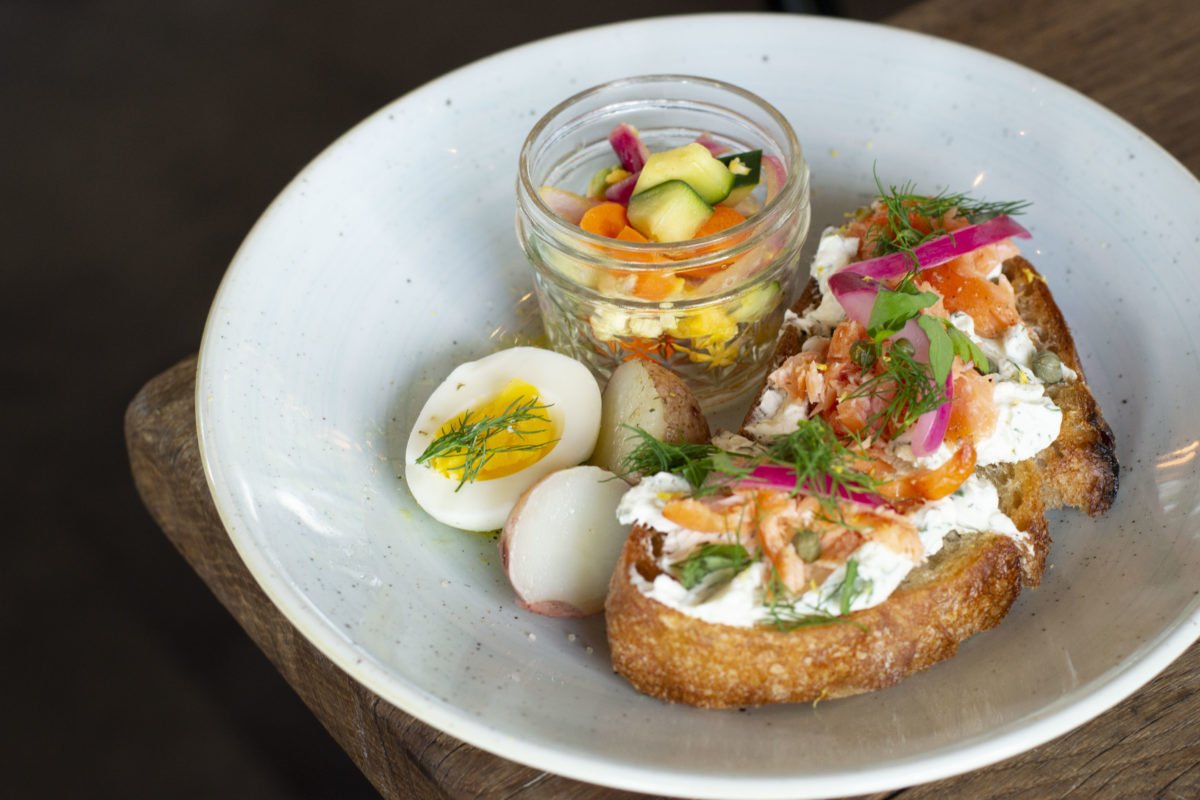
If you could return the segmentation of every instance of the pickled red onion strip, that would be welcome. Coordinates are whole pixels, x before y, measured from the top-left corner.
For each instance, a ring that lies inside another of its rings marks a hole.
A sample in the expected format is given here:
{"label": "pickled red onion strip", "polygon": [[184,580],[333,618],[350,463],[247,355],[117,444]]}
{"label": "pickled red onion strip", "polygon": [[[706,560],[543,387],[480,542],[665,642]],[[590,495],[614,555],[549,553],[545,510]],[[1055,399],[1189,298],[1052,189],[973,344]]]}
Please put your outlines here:
{"label": "pickled red onion strip", "polygon": [[709,132],[705,131],[695,139],[695,142],[704,146],[714,157],[719,157],[729,152],[732,149],[715,141]]}
{"label": "pickled red onion strip", "polygon": [[766,181],[766,201],[769,202],[781,189],[786,181],[787,175],[786,169],[782,161],[774,155],[762,155],[761,169]]}
{"label": "pickled red onion strip", "polygon": [[593,206],[599,204],[600,200],[586,197],[550,186],[543,186],[539,191],[540,197],[555,214],[571,224],[578,225],[584,213]]}
{"label": "pickled red onion strip", "polygon": [[633,193],[640,174],[640,169],[614,183],[607,188],[605,192],[605,199],[609,201],[627,205]]}
{"label": "pickled red onion strip", "polygon": [[[931,268],[992,243],[1011,237],[1030,238],[1031,233],[1008,215],[1001,215],[982,223],[966,227],[947,235],[939,237],[917,247],[913,251],[920,269]],[[888,280],[900,277],[909,271],[910,262],[906,253],[893,253],[887,255],[848,264],[838,272],[853,272],[878,280]]]}
{"label": "pickled red onion strip", "polygon": [[610,145],[619,159],[622,168],[631,173],[640,172],[649,156],[649,148],[641,141],[636,128],[626,123],[619,123],[613,129],[608,138]]}
{"label": "pickled red onion strip", "polygon": [[940,404],[937,408],[922,414],[912,426],[912,453],[918,457],[925,457],[936,451],[943,441],[948,427],[952,407],[953,391],[953,372],[946,377],[945,390],[946,402]]}
{"label": "pickled red onion strip", "polygon": [[[795,470],[789,467],[773,464],[765,464],[757,466],[747,477],[739,481],[738,485],[774,489],[791,492],[797,488],[797,476]],[[841,498],[874,508],[883,502],[882,498],[875,494],[848,490],[843,487],[838,487],[837,495]],[[822,494],[829,495],[833,488],[832,478],[825,476]],[[800,489],[810,493],[815,493],[809,481],[805,481]]]}
{"label": "pickled red onion strip", "polygon": [[858,273],[838,271],[829,277],[828,287],[849,318],[866,327],[879,290],[879,283]]}

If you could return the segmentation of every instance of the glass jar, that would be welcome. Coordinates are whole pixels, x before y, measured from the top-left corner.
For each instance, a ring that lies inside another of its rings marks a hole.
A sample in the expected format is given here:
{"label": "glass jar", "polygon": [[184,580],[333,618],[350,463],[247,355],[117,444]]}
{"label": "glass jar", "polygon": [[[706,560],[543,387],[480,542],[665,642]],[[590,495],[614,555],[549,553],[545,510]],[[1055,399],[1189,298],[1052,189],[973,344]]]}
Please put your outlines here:
{"label": "glass jar", "polygon": [[[800,250],[810,226],[809,173],[797,137],[786,119],[763,99],[732,85],[699,77],[660,75],[620,79],[579,93],[552,109],[534,126],[521,151],[517,187],[517,237],[535,272],[535,290],[550,347],[585,362],[602,381],[621,362],[637,357],[656,361],[685,379],[706,411],[718,408],[759,383],[767,367],[785,311],[795,293]],[[574,198],[589,206],[600,200],[585,198],[596,176],[619,162],[608,137],[618,123],[631,124],[652,154],[700,140],[715,154],[762,150],[762,179],[750,195],[737,201],[746,220],[717,233],[684,241],[662,243],[629,241],[589,233],[572,220]],[[565,211],[561,191],[568,192]]]}

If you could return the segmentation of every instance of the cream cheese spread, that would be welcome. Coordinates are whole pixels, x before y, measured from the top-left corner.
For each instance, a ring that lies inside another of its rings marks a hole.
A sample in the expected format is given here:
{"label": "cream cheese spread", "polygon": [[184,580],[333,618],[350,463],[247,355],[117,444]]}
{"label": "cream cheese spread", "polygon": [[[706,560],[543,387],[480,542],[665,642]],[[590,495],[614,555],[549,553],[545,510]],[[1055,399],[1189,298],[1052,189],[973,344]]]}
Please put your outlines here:
{"label": "cream cheese spread", "polygon": [[911,518],[916,525],[927,557],[941,550],[945,539],[951,532],[968,533],[991,532],[1007,536],[1025,548],[1029,548],[1029,538],[1027,534],[1018,530],[1012,520],[999,509],[999,498],[997,489],[991,482],[977,475],[972,475],[952,494],[940,500],[924,504]]}
{"label": "cream cheese spread", "polygon": [[[989,339],[976,335],[973,319],[962,311],[950,314],[950,322],[973,341],[996,367],[999,379],[1024,383],[1042,383],[1033,370],[1032,363],[1037,351],[1026,326],[1019,323],[1010,327],[1000,339]],[[1077,380],[1077,374],[1064,364],[1062,368],[1064,380],[1070,382]]]}
{"label": "cream cheese spread", "polygon": [[794,325],[802,332],[810,336],[828,336],[838,324],[846,318],[845,312],[828,288],[829,277],[847,264],[858,254],[859,242],[858,238],[841,236],[835,228],[829,227],[822,232],[810,271],[810,276],[816,280],[820,291],[821,302],[802,317],[794,316],[785,322]]}
{"label": "cream cheese spread", "polygon": [[[665,472],[646,477],[622,497],[617,518],[624,524],[641,524],[663,532],[662,549],[656,565],[663,571],[650,582],[631,566],[629,581],[647,597],[705,622],[747,627],[770,621],[773,615],[764,591],[771,575],[767,561],[759,559],[732,578],[717,573],[688,590],[675,578],[675,565],[703,543],[713,542],[713,535],[690,531],[666,519],[661,510],[668,501],[690,493],[685,479]],[[850,588],[847,612],[869,608],[886,600],[917,564],[879,542],[866,541],[851,554],[846,564],[835,570],[822,585],[791,600],[789,614],[837,616],[842,613],[842,597],[850,560],[855,564],[854,584]],[[984,479],[972,475],[956,492],[940,500],[925,502],[911,517],[918,531],[926,559],[940,550],[951,531],[967,533],[988,531],[1008,536],[1025,548],[1029,540],[1001,510],[996,488]]]}
{"label": "cream cheese spread", "polygon": [[[650,582],[631,567],[630,580],[646,596],[696,618],[715,623],[747,627],[773,619],[765,599],[770,565],[761,557],[735,576],[715,573],[688,590],[675,578],[674,565],[699,546],[712,540],[712,535],[689,531],[665,519],[661,509],[666,502],[689,492],[688,483],[680,477],[663,473],[647,477],[623,497],[618,514],[622,524],[642,524],[665,533],[657,566],[663,571]],[[950,322],[977,344],[993,364],[993,397],[997,415],[995,432],[976,444],[977,465],[1022,461],[1032,457],[1057,439],[1063,415],[1046,394],[1044,385],[1034,374],[1032,363],[1037,350],[1025,325],[1012,325],[999,340],[979,337],[968,314],[952,313]],[[879,542],[867,540],[822,585],[790,600],[793,614],[836,615],[877,605],[887,599],[917,564]],[[950,496],[926,502],[908,516],[917,528],[925,559],[941,550],[948,534],[990,532],[1010,537],[1028,553],[1031,540],[1000,510],[998,491],[990,481],[973,474]],[[784,324],[805,335],[807,346],[820,345],[847,316],[828,288],[829,276],[856,258],[859,240],[841,236],[834,227],[822,232],[810,273],[820,288],[821,301],[800,317],[788,311]],[[758,438],[787,433],[808,416],[805,402],[791,402],[786,390],[768,385],[752,415],[747,431]],[[926,458],[914,457],[907,434],[890,444],[895,457],[922,467],[938,467],[955,453],[945,444]],[[854,567],[854,584],[848,592],[845,585],[851,562]],[[1064,380],[1075,381],[1078,376],[1064,365]]]}
{"label": "cream cheese spread", "polygon": [[[1062,412],[1046,395],[1042,383],[1024,383],[1002,380],[994,383],[993,400],[997,416],[994,432],[975,443],[977,466],[1012,463],[1032,458],[1055,441],[1061,429]],[[955,448],[943,442],[929,455],[919,458],[912,453],[910,435],[906,432],[891,442],[890,451],[896,458],[919,467],[937,468],[950,459],[955,454]]]}

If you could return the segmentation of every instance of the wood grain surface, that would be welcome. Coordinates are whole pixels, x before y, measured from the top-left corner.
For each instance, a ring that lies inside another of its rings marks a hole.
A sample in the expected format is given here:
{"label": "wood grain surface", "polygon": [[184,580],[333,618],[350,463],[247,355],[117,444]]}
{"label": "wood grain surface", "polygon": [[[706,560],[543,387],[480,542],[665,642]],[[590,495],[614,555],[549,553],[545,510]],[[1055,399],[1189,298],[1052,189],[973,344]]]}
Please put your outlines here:
{"label": "wood grain surface", "polygon": [[[129,406],[125,420],[127,445],[134,478],[146,506],[171,541],[385,798],[633,798],[641,795],[604,789],[517,765],[460,742],[398,710],[355,682],[300,636],[262,592],[240,560],[222,526],[205,484],[196,439],[193,393],[196,363],[192,356],[149,382]],[[926,0],[889,19],[889,23],[963,42],[1017,61],[1080,90],[1141,128],[1196,174],[1200,169],[1200,5],[1190,0],[1055,2],[1017,0],[1001,3]],[[868,797],[901,799],[1035,797],[1092,798],[1200,798],[1200,643],[1140,692],[1081,728],[1007,761],[950,779]]]}
{"label": "wood grain surface", "polygon": [[1193,0],[1009,0],[1001,3],[954,0],[925,0],[887,18],[888,24],[960,42],[1011,60],[1063,83],[1097,101],[1150,136],[1195,174],[1200,174],[1200,5]]}

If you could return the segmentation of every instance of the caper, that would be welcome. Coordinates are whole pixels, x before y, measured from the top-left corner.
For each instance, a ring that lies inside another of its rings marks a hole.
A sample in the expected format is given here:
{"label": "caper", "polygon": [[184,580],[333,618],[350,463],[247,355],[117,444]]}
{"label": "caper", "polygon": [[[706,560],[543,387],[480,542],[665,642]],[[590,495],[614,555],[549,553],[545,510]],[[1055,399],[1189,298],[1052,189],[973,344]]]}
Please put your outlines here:
{"label": "caper", "polygon": [[914,346],[910,340],[904,337],[902,337],[893,341],[892,346],[893,351],[901,353],[911,358],[915,352]]}
{"label": "caper", "polygon": [[1063,377],[1062,363],[1056,354],[1048,350],[1037,353],[1032,360],[1032,368],[1035,375],[1043,382],[1052,384],[1061,381]]}
{"label": "caper", "polygon": [[802,529],[796,533],[792,540],[792,544],[798,556],[806,563],[810,563],[816,560],[820,555],[822,550],[820,536],[812,530]]}
{"label": "caper", "polygon": [[876,349],[874,343],[865,339],[854,341],[850,348],[850,356],[852,361],[865,371],[874,365],[876,358]]}

